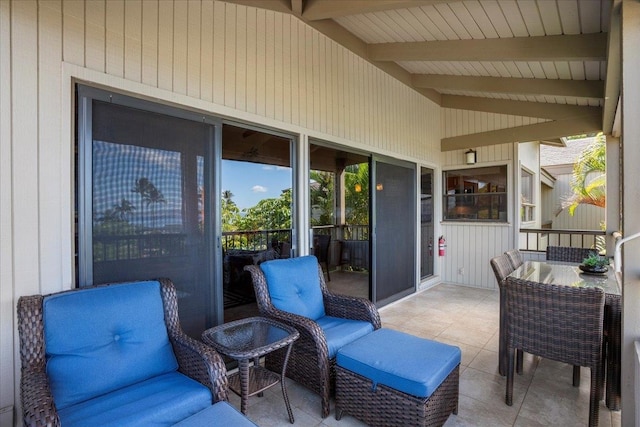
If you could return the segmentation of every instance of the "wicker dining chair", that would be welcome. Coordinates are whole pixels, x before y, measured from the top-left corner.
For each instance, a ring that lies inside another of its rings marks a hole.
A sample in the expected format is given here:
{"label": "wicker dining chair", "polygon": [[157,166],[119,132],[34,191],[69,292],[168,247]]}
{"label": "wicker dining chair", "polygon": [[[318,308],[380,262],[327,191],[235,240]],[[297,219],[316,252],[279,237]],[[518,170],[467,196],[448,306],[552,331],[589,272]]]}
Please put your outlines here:
{"label": "wicker dining chair", "polygon": [[507,371],[506,330],[507,332],[506,323],[507,319],[506,312],[506,279],[509,274],[515,270],[506,254],[502,254],[490,260],[490,264],[494,272],[498,285],[500,293],[500,302],[499,315],[500,319],[499,332],[499,371],[500,375],[505,376]]}
{"label": "wicker dining chair", "polygon": [[603,321],[605,297],[603,289],[595,287],[579,287],[555,285],[509,278],[506,288],[507,304],[509,308],[507,314],[507,341],[508,363],[505,401],[510,407],[513,402],[514,364],[514,351],[518,349],[545,358],[578,366],[585,366],[591,368],[591,382],[589,420],[589,426],[597,426],[599,419],[599,402],[601,394],[603,373],[601,361],[602,357]]}
{"label": "wicker dining chair", "polygon": [[556,261],[576,263],[580,263],[592,253],[597,251],[593,250],[595,249],[572,247],[554,246],[547,246],[546,253],[546,259],[550,261]]}
{"label": "wicker dining chair", "polygon": [[[295,327],[301,335],[292,348],[287,367],[286,375],[321,396],[322,412],[322,417],[326,418],[330,411],[330,396],[335,393],[335,356],[329,359],[329,352],[326,338],[322,328],[312,319],[278,309],[273,305],[265,275],[260,266],[251,265],[244,268],[251,273],[256,296],[258,308],[261,315]],[[318,263],[318,276],[326,315],[338,318],[366,321],[372,324],[374,330],[381,328],[381,320],[377,309],[373,303],[367,299],[340,295],[332,293],[327,288],[322,268]],[[266,357],[265,364],[267,368],[276,372],[280,372],[284,361],[285,353],[281,351],[275,351]]]}
{"label": "wicker dining chair", "polygon": [[329,252],[331,240],[331,234],[313,234],[314,254],[317,258],[320,265],[324,264],[326,271],[328,281],[331,281],[329,267]]}
{"label": "wicker dining chair", "polygon": [[513,249],[509,250],[504,253],[507,257],[513,267],[513,269],[516,269],[521,266],[524,262],[522,255],[522,253],[517,249]]}

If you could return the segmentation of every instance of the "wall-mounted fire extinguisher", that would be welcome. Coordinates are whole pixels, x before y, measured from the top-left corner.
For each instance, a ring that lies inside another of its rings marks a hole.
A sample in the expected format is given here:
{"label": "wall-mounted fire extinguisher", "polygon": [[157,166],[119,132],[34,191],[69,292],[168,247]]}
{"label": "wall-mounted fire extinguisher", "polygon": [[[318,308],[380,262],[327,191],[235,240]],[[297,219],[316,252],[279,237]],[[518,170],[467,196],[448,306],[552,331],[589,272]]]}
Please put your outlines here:
{"label": "wall-mounted fire extinguisher", "polygon": [[443,236],[441,235],[438,240],[438,255],[441,256],[445,256],[445,252],[446,242]]}

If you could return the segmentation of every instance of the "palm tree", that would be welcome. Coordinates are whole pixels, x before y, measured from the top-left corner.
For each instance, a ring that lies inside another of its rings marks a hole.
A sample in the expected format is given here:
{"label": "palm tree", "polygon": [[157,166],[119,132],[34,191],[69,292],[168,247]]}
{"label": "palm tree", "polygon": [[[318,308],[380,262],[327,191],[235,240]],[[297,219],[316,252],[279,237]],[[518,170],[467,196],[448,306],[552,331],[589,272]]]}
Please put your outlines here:
{"label": "palm tree", "polygon": [[113,210],[120,220],[127,221],[128,215],[136,209],[136,208],[131,202],[124,198],[122,198],[120,203],[114,205]]}
{"label": "palm tree", "polygon": [[160,203],[167,203],[163,195],[149,179],[145,177],[141,177],[136,181],[136,185],[131,191],[140,195],[141,199],[141,219],[143,229],[144,227],[144,206],[149,207],[152,203],[154,206]]}
{"label": "palm tree", "polygon": [[575,210],[579,205],[586,204],[601,207],[606,207],[606,145],[605,138],[601,132],[596,137],[595,141],[583,151],[574,165],[571,186],[573,193],[562,204],[561,210],[567,208],[570,215],[574,214]]}

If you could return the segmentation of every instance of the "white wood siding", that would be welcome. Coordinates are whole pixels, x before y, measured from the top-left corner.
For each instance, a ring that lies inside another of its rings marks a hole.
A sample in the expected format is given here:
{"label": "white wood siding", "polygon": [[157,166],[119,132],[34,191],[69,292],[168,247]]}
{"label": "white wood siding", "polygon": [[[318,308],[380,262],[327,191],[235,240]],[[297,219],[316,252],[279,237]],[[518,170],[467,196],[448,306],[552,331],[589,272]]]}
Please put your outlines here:
{"label": "white wood siding", "polygon": [[561,202],[572,194],[570,183],[572,178],[572,174],[562,174],[555,177],[556,181],[552,190],[548,190],[548,205],[546,208],[548,218],[552,221],[552,229],[559,229],[590,230],[602,230],[600,225],[605,219],[605,208],[588,205],[581,205],[576,208],[572,217],[566,208],[557,215],[556,214],[561,206]]}
{"label": "white wood siding", "polygon": [[[514,223],[512,201],[513,197],[508,195],[508,223],[502,224],[447,222],[442,222],[441,229],[447,243],[446,256],[442,258],[442,273],[443,281],[491,289],[497,288],[495,277],[489,263],[489,259],[514,247]],[[511,192],[514,184],[513,173],[514,150],[518,145],[513,143],[487,146],[477,148],[477,157],[478,161],[475,167],[504,164],[508,165],[508,186],[507,191]],[[443,169],[467,168],[465,161],[464,150],[456,150],[443,153]],[[478,132],[477,128],[469,131]]]}
{"label": "white wood siding", "polygon": [[550,120],[527,117],[465,110],[447,108],[443,108],[441,115],[442,138],[446,138],[507,128],[511,128],[535,124],[545,122]]}
{"label": "white wood siding", "polygon": [[435,165],[440,163],[440,107],[292,16],[214,1],[66,0],[0,0],[0,235],[0,378],[0,425],[12,424],[12,405],[18,406],[19,374],[18,339],[14,321],[16,301],[20,295],[55,292],[73,287],[74,254],[73,247],[73,78],[208,112],[212,114],[246,120],[296,134],[306,135],[412,161]]}

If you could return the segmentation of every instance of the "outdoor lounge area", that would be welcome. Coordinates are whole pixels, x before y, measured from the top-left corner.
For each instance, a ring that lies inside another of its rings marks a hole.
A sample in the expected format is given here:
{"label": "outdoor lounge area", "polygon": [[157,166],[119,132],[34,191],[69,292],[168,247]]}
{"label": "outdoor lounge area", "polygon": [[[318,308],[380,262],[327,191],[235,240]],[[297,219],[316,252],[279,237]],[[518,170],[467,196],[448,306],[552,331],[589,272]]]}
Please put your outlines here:
{"label": "outdoor lounge area", "polygon": [[[440,284],[380,310],[383,327],[393,329],[459,346],[461,351],[459,411],[457,415],[451,415],[444,426],[483,426],[487,427],[518,426],[587,426],[589,403],[589,369],[581,369],[582,382],[579,388],[572,387],[572,366],[524,355],[524,374],[516,378],[513,407],[504,403],[506,378],[498,374],[498,348],[499,298],[498,291],[463,287],[450,284]],[[297,426],[364,426],[365,424],[345,414],[339,422],[335,420],[335,405],[333,400],[329,417],[322,419],[319,414],[320,397],[291,380],[287,384]],[[288,420],[280,392],[275,388],[262,398],[254,397],[249,402],[249,418],[261,426],[277,426],[287,424]],[[601,400],[600,405],[600,427],[621,426],[621,412],[609,410]],[[240,398],[230,393],[230,401],[239,409]]]}
{"label": "outdoor lounge area", "polygon": [[[74,378],[60,405],[65,423],[98,424],[122,411],[131,426],[149,422],[195,424],[222,415],[246,425],[347,425],[386,424],[493,426],[640,426],[640,149],[640,0],[0,0],[0,427],[27,426],[31,421],[21,383],[35,384],[34,396],[51,407],[54,398],[43,381],[51,368],[57,388],[68,373]],[[40,296],[84,295],[102,284],[156,282],[149,293],[153,314],[131,300],[126,311],[118,311],[118,298],[73,298],[43,323]],[[310,275],[277,273],[277,290],[291,297],[293,311],[283,310],[255,279],[271,263],[310,259],[320,260],[313,296],[301,298],[300,282]],[[76,372],[74,357],[56,359],[70,344],[124,369],[115,373],[95,366]],[[551,362],[543,335],[529,332],[554,317],[562,317],[550,351],[570,343],[565,363]],[[578,269],[593,250],[605,255],[609,270],[592,281],[575,279],[576,275],[602,272]],[[123,337],[119,327],[136,331],[164,349],[161,362]],[[183,356],[195,348],[217,366],[187,373]],[[576,311],[555,304],[567,295],[590,300]],[[495,274],[489,261],[510,252],[505,275]],[[35,321],[29,348],[24,341],[23,319]],[[545,290],[561,284],[551,297],[526,294],[529,289]],[[157,412],[152,406],[165,396],[172,401]],[[114,401],[132,403],[126,411],[114,410]],[[19,302],[33,296],[25,315]],[[166,303],[179,318],[161,314]],[[108,309],[95,309],[104,300],[115,304]],[[599,289],[581,292],[586,281]]]}

